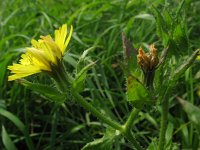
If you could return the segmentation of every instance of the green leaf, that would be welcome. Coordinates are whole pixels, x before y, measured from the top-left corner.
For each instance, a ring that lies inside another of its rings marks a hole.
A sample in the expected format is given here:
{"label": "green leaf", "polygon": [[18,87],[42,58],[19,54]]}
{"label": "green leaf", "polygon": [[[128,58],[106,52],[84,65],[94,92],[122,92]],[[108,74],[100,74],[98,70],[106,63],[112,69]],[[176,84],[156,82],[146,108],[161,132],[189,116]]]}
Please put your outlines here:
{"label": "green leaf", "polygon": [[0,108],[0,115],[1,115],[7,118],[15,124],[15,126],[17,126],[19,130],[23,133],[25,132],[25,126],[16,116],[4,109]]}
{"label": "green leaf", "polygon": [[171,85],[169,86],[174,86],[172,85],[176,83],[176,82],[183,73],[191,66],[196,59],[197,56],[199,52],[198,48],[197,50],[193,52],[193,53],[189,58],[188,56],[187,60],[185,60],[183,64],[179,66],[176,70],[171,76]]}
{"label": "green leaf", "polygon": [[[168,41],[167,41],[169,37],[167,30],[168,29],[167,26],[165,19],[162,15],[162,14],[157,8],[153,7],[152,6],[153,10],[152,8],[154,14],[156,18],[156,22],[157,28],[156,26],[158,36],[162,38],[164,47],[167,47],[166,43],[168,43]],[[169,18],[168,19],[167,17],[168,21],[170,21]]]}
{"label": "green leaf", "polygon": [[192,147],[193,150],[198,150],[199,148],[199,143],[200,145],[199,138],[199,133],[197,132],[193,132],[193,136]]}
{"label": "green leaf", "polygon": [[177,99],[183,108],[184,110],[187,114],[190,121],[195,124],[198,131],[200,134],[200,108],[199,108],[196,106],[195,106],[191,103],[182,99],[183,98],[177,97]]}
{"label": "green leaf", "polygon": [[123,44],[124,56],[125,63],[123,67],[125,74],[127,77],[131,74],[135,76],[139,76],[140,74],[139,69],[137,63],[137,51],[132,45],[129,39],[125,37],[127,36],[124,35],[124,33],[122,33],[122,40]]}
{"label": "green leaf", "polygon": [[155,21],[155,18],[150,14],[138,14],[140,15],[136,15],[135,18],[147,20],[150,20]]}
{"label": "green leaf", "polygon": [[77,62],[68,52],[65,56],[64,54],[63,60],[65,61],[74,67],[77,65]]}
{"label": "green leaf", "polygon": [[0,72],[0,85],[1,87],[7,83],[5,83],[6,81],[5,77],[6,78],[7,67],[10,62],[14,56],[18,54],[19,53],[15,54],[17,53],[14,54],[9,52],[5,54],[0,58],[0,69],[1,67]]}
{"label": "green leaf", "polygon": [[4,145],[7,150],[17,150],[17,149],[12,141],[5,128],[4,127],[3,125],[2,127],[2,141]]}
{"label": "green leaf", "polygon": [[137,108],[140,108],[144,105],[149,103],[150,102],[149,99],[149,95],[147,90],[141,82],[137,80],[138,79],[133,76],[129,76],[127,80],[127,94],[128,100],[132,105],[133,103],[133,106]]}
{"label": "green leaf", "polygon": [[85,50],[84,51],[80,57],[79,58],[78,62],[76,66],[76,73],[79,73],[85,66],[86,61],[90,61],[88,57],[87,56],[91,51],[95,50],[95,47],[91,47]]}
{"label": "green leaf", "polygon": [[84,150],[112,150],[112,139],[106,138],[104,137],[100,139],[96,139],[95,141],[89,143],[81,149]]}
{"label": "green leaf", "polygon": [[155,138],[154,138],[148,147],[147,150],[158,150],[158,140]]}
{"label": "green leaf", "polygon": [[30,89],[39,94],[40,94],[49,100],[55,102],[62,103],[66,100],[67,96],[66,94],[60,92],[55,88],[45,85],[37,83],[33,83],[29,82],[26,80],[20,80],[20,83],[29,89]]}
{"label": "green leaf", "polygon": [[83,68],[84,69],[80,70],[80,72],[76,74],[76,76],[73,82],[73,86],[75,90],[76,89],[79,93],[80,92],[84,89],[84,83],[87,75],[87,71],[92,68],[95,64],[95,62],[93,62],[91,63]]}
{"label": "green leaf", "polygon": [[95,64],[95,62],[91,62],[90,60],[91,63],[87,65],[85,65],[87,60],[88,61],[89,61],[88,59],[87,54],[95,49],[95,47],[91,47],[87,49],[86,49],[80,57],[78,62],[76,66],[76,73],[75,78],[73,82],[73,86],[75,90],[76,89],[79,93],[80,92],[84,89],[84,85],[87,74],[87,71],[92,68]]}
{"label": "green leaf", "polygon": [[182,23],[178,23],[175,28],[173,34],[173,40],[174,40],[176,44],[178,49],[179,49],[179,53],[183,53],[187,52],[188,48],[189,45],[187,44],[189,43],[188,40],[185,29],[181,24]]}
{"label": "green leaf", "polygon": [[28,132],[25,126],[16,116],[4,109],[0,108],[0,115],[1,115],[13,122],[18,129],[23,133],[25,137],[26,143],[30,150],[33,150],[34,148],[32,141],[29,134],[28,133]]}
{"label": "green leaf", "polygon": [[[158,139],[154,138],[148,147],[147,150],[158,150]],[[169,142],[171,143],[167,145],[164,149],[165,150],[179,150],[179,145],[175,143]]]}
{"label": "green leaf", "polygon": [[95,140],[91,142],[86,144],[82,149],[83,150],[113,150],[113,146],[114,148],[113,144],[116,143],[118,144],[119,143],[115,141],[119,139],[116,138],[120,135],[118,134],[116,134],[116,130],[110,128],[109,127],[106,131],[105,135],[102,138],[98,139]]}
{"label": "green leaf", "polygon": [[165,137],[166,141],[166,145],[168,145],[165,147],[171,147],[173,134],[174,126],[171,122],[169,122],[167,128]]}
{"label": "green leaf", "polygon": [[179,4],[176,11],[176,18],[180,16],[182,14],[180,13],[183,8],[184,4],[185,4],[185,0],[182,0]]}
{"label": "green leaf", "polygon": [[166,9],[163,13],[165,20],[166,27],[168,30],[169,31],[173,29],[173,23],[174,25],[173,21],[174,22],[171,15],[170,14]]}

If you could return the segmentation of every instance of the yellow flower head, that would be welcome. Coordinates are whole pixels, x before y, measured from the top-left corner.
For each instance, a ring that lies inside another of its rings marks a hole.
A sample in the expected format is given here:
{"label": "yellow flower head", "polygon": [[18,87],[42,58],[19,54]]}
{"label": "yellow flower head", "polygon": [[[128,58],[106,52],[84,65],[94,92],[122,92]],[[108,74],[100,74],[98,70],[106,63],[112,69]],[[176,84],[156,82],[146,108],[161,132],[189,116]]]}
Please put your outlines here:
{"label": "yellow flower head", "polygon": [[21,55],[21,58],[18,65],[14,63],[12,66],[8,66],[8,68],[13,74],[8,77],[8,81],[10,81],[25,77],[34,74],[44,71],[51,72],[52,70],[52,65],[57,66],[59,62],[62,58],[70,40],[72,35],[73,29],[72,25],[68,37],[67,34],[67,25],[65,24],[57,30],[55,30],[55,39],[54,39],[49,35],[45,36],[41,36],[39,40],[37,41],[33,39],[31,42],[32,43],[32,47],[25,48],[27,49],[26,53]]}

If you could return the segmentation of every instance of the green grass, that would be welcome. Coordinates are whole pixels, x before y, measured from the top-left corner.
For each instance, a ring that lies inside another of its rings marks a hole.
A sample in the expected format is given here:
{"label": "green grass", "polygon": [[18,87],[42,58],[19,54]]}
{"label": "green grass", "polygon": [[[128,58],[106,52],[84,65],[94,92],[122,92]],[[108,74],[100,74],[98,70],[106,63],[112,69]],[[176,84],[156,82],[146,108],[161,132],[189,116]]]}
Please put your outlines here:
{"label": "green grass", "polygon": [[[84,91],[82,95],[96,107],[100,111],[108,115],[114,120],[124,123],[130,112],[132,107],[126,99],[126,93],[125,79],[122,66],[123,56],[121,34],[123,31],[137,49],[141,46],[146,48],[150,43],[155,43],[160,54],[164,46],[162,37],[158,34],[157,18],[152,5],[160,12],[168,11],[173,16],[177,11],[180,0],[171,1],[157,0],[71,0],[4,0],[0,0],[0,111],[0,123],[1,127],[0,134],[0,149],[29,149],[70,149],[78,150],[88,143],[103,136],[106,129],[104,124],[89,112],[84,109],[71,99],[58,108],[56,104],[24,87],[17,82],[7,82],[8,73],[7,66],[18,61],[20,54],[26,50],[24,48],[30,46],[30,42],[32,38],[38,39],[40,35],[53,34],[54,30],[64,23],[72,24],[74,28],[74,32],[69,46],[70,52],[64,59],[68,62],[67,66],[67,70],[72,72],[77,63],[78,59],[84,50],[93,47],[95,48],[88,54],[87,61],[97,61],[95,66],[89,71],[86,80]],[[199,70],[199,61],[196,61],[192,68],[188,69],[177,82],[170,96],[169,112],[166,139],[166,143],[177,145],[178,149],[198,149],[200,136],[195,126],[189,119],[187,115],[175,97],[180,97],[199,107],[199,98],[197,95],[197,90],[200,78],[196,75]],[[200,31],[199,27],[200,23],[200,2],[193,0],[185,0],[183,7],[180,11],[180,21],[185,28],[186,33],[185,38],[189,40],[188,48],[184,50],[186,42],[179,43],[178,49],[172,47],[164,69],[169,68],[172,70],[182,62],[183,58],[190,55],[195,49],[200,48]],[[143,109],[135,119],[133,128],[134,134],[139,143],[145,148],[159,135],[160,119],[160,107],[159,104],[150,109]],[[27,78],[30,81],[43,83],[48,85],[52,84],[51,80],[41,73]],[[115,149],[127,149],[133,146],[129,143],[122,140],[115,144]]]}

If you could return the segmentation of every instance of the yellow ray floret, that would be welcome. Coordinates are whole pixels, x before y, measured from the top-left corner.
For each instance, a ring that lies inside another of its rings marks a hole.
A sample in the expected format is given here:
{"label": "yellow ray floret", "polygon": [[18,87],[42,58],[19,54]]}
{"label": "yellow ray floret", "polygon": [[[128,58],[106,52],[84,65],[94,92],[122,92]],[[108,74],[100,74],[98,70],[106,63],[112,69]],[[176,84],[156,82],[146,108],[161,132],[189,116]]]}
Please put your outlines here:
{"label": "yellow ray floret", "polygon": [[37,41],[33,39],[31,42],[32,43],[32,47],[30,47],[26,48],[26,53],[21,55],[21,60],[20,58],[19,64],[13,64],[12,66],[8,66],[8,68],[13,74],[8,77],[8,81],[11,81],[38,73],[42,71],[47,71],[51,72],[52,71],[51,64],[58,65],[58,61],[60,61],[61,60],[63,55],[71,38],[73,30],[73,29],[72,25],[68,37],[67,34],[67,25],[65,24],[57,30],[55,30],[55,38],[53,39],[50,35],[46,36],[41,36],[39,40]]}

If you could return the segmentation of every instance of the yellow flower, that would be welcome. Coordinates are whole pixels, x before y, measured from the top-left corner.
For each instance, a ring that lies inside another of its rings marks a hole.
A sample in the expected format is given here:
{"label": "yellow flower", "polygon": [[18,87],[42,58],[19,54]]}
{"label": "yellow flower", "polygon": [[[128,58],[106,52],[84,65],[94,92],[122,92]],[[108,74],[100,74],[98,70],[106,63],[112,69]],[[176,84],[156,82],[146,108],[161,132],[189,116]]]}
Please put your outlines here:
{"label": "yellow flower", "polygon": [[25,48],[27,49],[26,53],[21,55],[21,58],[18,65],[14,63],[12,66],[8,66],[8,68],[13,74],[8,77],[8,81],[10,81],[14,80],[35,74],[43,71],[50,72],[52,71],[52,66],[57,66],[58,64],[61,60],[67,47],[72,35],[73,29],[72,25],[68,37],[67,34],[67,25],[65,24],[57,30],[55,30],[55,39],[54,39],[49,35],[45,36],[41,36],[39,40],[37,41],[33,39],[31,42],[32,43],[32,47]]}

